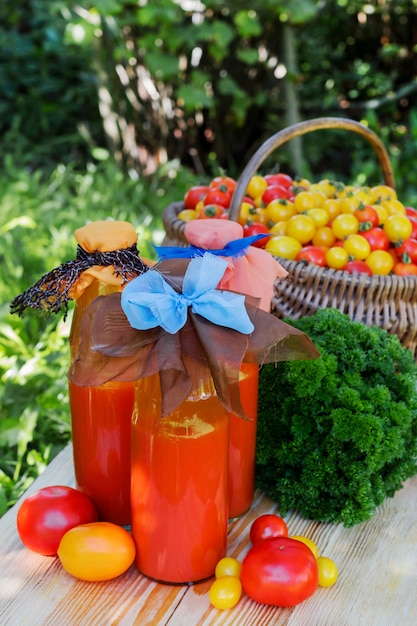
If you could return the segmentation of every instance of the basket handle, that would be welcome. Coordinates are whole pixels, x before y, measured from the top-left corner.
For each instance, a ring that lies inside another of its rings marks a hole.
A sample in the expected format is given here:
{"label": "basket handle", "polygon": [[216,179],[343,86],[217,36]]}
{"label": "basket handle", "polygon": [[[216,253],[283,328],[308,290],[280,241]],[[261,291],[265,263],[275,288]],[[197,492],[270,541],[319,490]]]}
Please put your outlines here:
{"label": "basket handle", "polygon": [[229,209],[229,219],[237,221],[240,213],[240,209],[246,190],[251,178],[267,157],[277,148],[289,140],[294,138],[319,129],[341,129],[350,130],[359,134],[366,138],[373,148],[379,160],[386,184],[395,189],[395,183],[392,169],[386,149],[377,135],[363,124],[347,118],[323,117],[308,120],[290,126],[278,132],[265,141],[249,160],[240,177],[236,186]]}

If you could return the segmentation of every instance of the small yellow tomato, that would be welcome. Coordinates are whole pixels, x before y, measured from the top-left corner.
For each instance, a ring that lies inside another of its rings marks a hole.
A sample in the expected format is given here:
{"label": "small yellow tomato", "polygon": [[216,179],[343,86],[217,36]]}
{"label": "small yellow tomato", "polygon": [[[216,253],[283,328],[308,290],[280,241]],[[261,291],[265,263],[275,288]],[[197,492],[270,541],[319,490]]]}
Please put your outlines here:
{"label": "small yellow tomato", "polygon": [[342,213],[343,199],[337,198],[329,198],[325,200],[321,208],[327,211],[330,221],[334,219],[338,215]]}
{"label": "small yellow tomato", "polygon": [[389,215],[404,215],[406,214],[406,210],[404,204],[398,200],[394,199],[392,200],[382,201],[381,204],[388,212]]}
{"label": "small yellow tomato", "polygon": [[368,256],[365,261],[368,266],[373,274],[382,275],[388,275],[392,270],[394,266],[394,259],[392,255],[388,252],[384,250],[373,250]]}
{"label": "small yellow tomato", "polygon": [[217,564],[215,570],[215,577],[220,578],[224,576],[234,576],[239,578],[242,566],[241,562],[236,559],[232,557],[223,557]]}
{"label": "small yellow tomato", "polygon": [[403,215],[389,215],[384,224],[383,229],[391,242],[397,243],[406,239],[410,237],[412,232],[412,224],[407,216]]}
{"label": "small yellow tomato", "polygon": [[247,195],[254,199],[255,198],[260,197],[267,187],[268,183],[263,176],[255,175],[250,180],[246,190]]}
{"label": "small yellow tomato", "polygon": [[365,260],[371,252],[371,247],[368,241],[362,235],[358,234],[351,234],[344,240],[343,245],[344,249],[348,252],[349,256],[354,258],[356,260]]}
{"label": "small yellow tomato", "polygon": [[332,228],[335,235],[337,239],[343,239],[351,234],[356,234],[359,229],[359,222],[357,218],[352,214],[346,214],[342,213],[335,218],[332,223]]}
{"label": "small yellow tomato", "polygon": [[251,203],[247,202],[243,202],[240,209],[240,213],[237,222],[243,226],[254,221],[255,221],[256,215],[256,208]]}
{"label": "small yellow tomato", "polygon": [[287,226],[287,235],[297,240],[302,244],[305,244],[312,240],[316,229],[315,223],[313,219],[307,215],[302,214],[298,214],[293,216],[288,219]]}
{"label": "small yellow tomato", "polygon": [[306,211],[306,215],[312,218],[316,226],[319,227],[326,226],[329,221],[329,216],[326,210],[322,208],[314,208]]}
{"label": "small yellow tomato", "polygon": [[319,551],[317,545],[310,539],[304,536],[301,536],[297,535],[295,536],[291,536],[292,539],[299,541],[303,543],[309,547],[313,553],[316,559],[318,557],[319,553]]}
{"label": "small yellow tomato", "polygon": [[108,522],[95,522],[79,525],[66,532],[61,541],[57,553],[63,567],[68,573],[77,578],[88,581],[101,581],[113,579],[126,571],[134,561],[136,550],[135,543],[128,531],[118,525]]}
{"label": "small yellow tomato", "polygon": [[388,210],[380,204],[371,204],[373,205],[368,205],[370,206],[377,212],[379,220],[378,225],[381,226],[384,224],[389,215]]}
{"label": "small yellow tomato", "polygon": [[212,584],[209,591],[209,598],[211,603],[215,608],[222,609],[228,609],[234,607],[238,602],[242,593],[242,583],[238,577],[227,575],[216,579]]}
{"label": "small yellow tomato", "polygon": [[178,219],[182,220],[180,221],[188,222],[193,220],[196,219],[197,215],[197,211],[192,209],[184,209],[177,214]]}
{"label": "small yellow tomato", "polygon": [[280,221],[276,223],[269,229],[270,233],[274,235],[285,235],[286,233],[287,221]]}
{"label": "small yellow tomato", "polygon": [[313,245],[318,246],[324,246],[329,248],[335,243],[336,237],[333,232],[332,228],[328,226],[324,226],[322,227],[318,227],[316,230],[312,240]]}
{"label": "small yellow tomato", "polygon": [[277,199],[270,202],[265,208],[266,221],[274,223],[287,220],[291,217],[297,213],[294,207],[293,203],[286,199]]}
{"label": "small yellow tomato", "polygon": [[270,238],[265,247],[265,249],[273,255],[291,260],[295,260],[298,253],[302,248],[302,244],[297,240],[292,237],[285,235],[281,236],[277,235]]}
{"label": "small yellow tomato", "polygon": [[295,195],[293,203],[295,208],[296,212],[301,213],[313,208],[316,208],[316,199],[314,195],[308,191],[301,191]]}
{"label": "small yellow tomato", "polygon": [[338,578],[338,570],[337,566],[333,560],[327,557],[319,556],[316,560],[318,568],[319,578],[319,586],[324,587],[329,587],[335,584]]}
{"label": "small yellow tomato", "polygon": [[384,201],[397,199],[397,195],[394,189],[387,185],[379,185],[371,188],[369,192],[370,202],[368,203],[373,204],[377,202],[380,203]]}
{"label": "small yellow tomato", "polygon": [[347,263],[349,259],[349,255],[347,251],[343,247],[337,246],[332,246],[325,254],[326,262],[328,266],[333,269],[342,269]]}

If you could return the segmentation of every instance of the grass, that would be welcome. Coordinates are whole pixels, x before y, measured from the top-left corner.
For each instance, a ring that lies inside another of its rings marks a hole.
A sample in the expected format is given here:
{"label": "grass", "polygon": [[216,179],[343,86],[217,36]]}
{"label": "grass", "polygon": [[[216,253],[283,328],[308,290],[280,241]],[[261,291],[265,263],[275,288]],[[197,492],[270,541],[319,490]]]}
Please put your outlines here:
{"label": "grass", "polygon": [[59,165],[48,175],[17,168],[11,158],[6,158],[0,176],[0,252],[2,279],[0,283],[0,516],[14,503],[59,451],[69,442],[71,435],[66,374],[69,362],[68,338],[72,312],[71,307],[66,321],[62,315],[48,315],[33,311],[26,312],[22,318],[10,314],[9,305],[13,298],[35,282],[44,274],[60,264],[75,257],[76,245],[73,231],[89,221],[111,218],[132,222],[139,235],[138,246],[142,255],[154,258],[152,243],[160,243],[163,236],[162,211],[172,201],[181,199],[187,187],[196,182],[193,175],[172,162],[148,179],[136,179],[122,173],[111,161],[89,166],[84,173]]}

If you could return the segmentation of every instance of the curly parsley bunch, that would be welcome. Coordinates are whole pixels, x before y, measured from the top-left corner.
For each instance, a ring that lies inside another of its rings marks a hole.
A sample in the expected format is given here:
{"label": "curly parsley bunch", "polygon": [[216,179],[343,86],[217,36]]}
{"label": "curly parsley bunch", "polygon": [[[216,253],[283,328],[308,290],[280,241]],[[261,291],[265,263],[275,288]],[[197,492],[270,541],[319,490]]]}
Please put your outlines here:
{"label": "curly parsley bunch", "polygon": [[257,485],[266,491],[277,503],[282,515],[295,508],[305,517],[326,522],[342,523],[348,527],[369,519],[386,497],[392,497],[406,479],[417,474],[417,367],[412,352],[402,346],[398,338],[382,329],[351,321],[349,317],[334,309],[323,309],[311,316],[295,321],[285,320],[308,335],[321,353],[321,358],[310,361],[290,361],[263,366],[260,376],[258,437],[257,442],[256,475]]}

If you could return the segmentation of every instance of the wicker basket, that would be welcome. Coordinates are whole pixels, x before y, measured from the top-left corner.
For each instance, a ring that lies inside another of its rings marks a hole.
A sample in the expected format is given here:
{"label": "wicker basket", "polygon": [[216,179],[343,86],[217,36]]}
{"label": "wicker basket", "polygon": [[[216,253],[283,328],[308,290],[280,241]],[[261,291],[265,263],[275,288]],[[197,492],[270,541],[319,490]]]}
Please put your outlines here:
{"label": "wicker basket", "polygon": [[[383,328],[399,337],[403,345],[412,350],[417,357],[417,282],[415,277],[383,276],[377,275],[370,277],[365,274],[350,274],[346,272],[278,258],[279,263],[290,273],[287,279],[275,281],[275,292],[272,302],[272,311],[280,318],[286,317],[294,319],[315,313],[318,309],[334,307],[347,314],[351,319]],[[274,150],[287,141],[303,134],[321,129],[339,129],[353,131],[365,137],[373,148],[379,160],[385,184],[395,188],[395,183],[387,152],[377,135],[360,123],[344,118],[317,118],[288,127],[269,138],[255,153],[245,167],[238,181],[229,210],[229,218],[238,221],[240,207],[250,180],[263,162]],[[176,202],[165,208],[163,219],[166,235],[163,245],[188,246],[184,235],[185,223],[176,216],[184,207],[183,202]]]}

